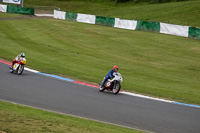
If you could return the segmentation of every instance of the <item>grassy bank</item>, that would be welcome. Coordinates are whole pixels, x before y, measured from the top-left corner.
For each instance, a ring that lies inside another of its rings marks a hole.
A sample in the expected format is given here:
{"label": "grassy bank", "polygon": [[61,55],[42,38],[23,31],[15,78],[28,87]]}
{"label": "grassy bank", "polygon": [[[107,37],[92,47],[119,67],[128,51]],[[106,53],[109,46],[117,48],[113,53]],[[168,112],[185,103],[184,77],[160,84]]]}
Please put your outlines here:
{"label": "grassy bank", "polygon": [[18,54],[22,52],[26,53],[28,62],[27,67],[33,68],[40,71],[64,76],[97,84],[116,63],[119,67],[119,71],[122,75],[124,79],[121,89],[125,90],[168,99],[183,102],[195,104],[200,104],[200,81],[199,83],[200,75],[200,49],[199,40],[195,40],[187,38],[148,32],[126,30],[94,25],[51,19],[32,19],[28,20],[0,20],[0,26],[0,57],[10,61]]}
{"label": "grassy bank", "polygon": [[0,12],[0,19],[9,18],[13,18],[26,17],[25,15],[17,14],[12,14],[4,13]]}
{"label": "grassy bank", "polygon": [[13,133],[34,132],[38,132],[42,133],[44,132],[65,133],[69,132],[78,133],[101,133],[105,132],[114,133],[143,133],[140,131],[138,131],[130,129],[120,127],[93,121],[74,117],[65,115],[58,114],[54,113],[31,108],[18,105],[0,101],[0,132],[2,131],[10,133],[15,132]]}
{"label": "grassy bank", "polygon": [[149,2],[142,2],[136,3],[132,2],[116,4],[115,2],[110,2],[110,0],[106,0],[102,1],[94,0],[91,2],[88,0],[72,0],[68,1],[62,0],[29,0],[24,2],[25,7],[44,6],[55,6],[60,7],[62,11],[90,14],[102,16],[123,18],[126,19],[133,20],[131,19],[138,20],[142,20],[160,22],[191,26],[198,27],[200,27],[200,7],[199,9],[200,4],[200,0],[193,0],[178,2],[163,3],[157,4],[149,4]]}

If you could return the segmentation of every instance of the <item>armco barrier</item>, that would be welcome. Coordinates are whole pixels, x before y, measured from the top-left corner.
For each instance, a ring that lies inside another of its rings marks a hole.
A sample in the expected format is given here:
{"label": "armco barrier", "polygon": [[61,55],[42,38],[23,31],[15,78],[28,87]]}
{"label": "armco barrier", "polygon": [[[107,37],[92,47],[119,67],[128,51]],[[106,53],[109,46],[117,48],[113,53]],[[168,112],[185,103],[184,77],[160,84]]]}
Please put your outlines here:
{"label": "armco barrier", "polygon": [[153,22],[141,21],[137,21],[137,25],[136,30],[152,31],[156,32],[160,32],[160,23],[158,22]]}
{"label": "armco barrier", "polygon": [[188,37],[188,33],[189,27],[187,26],[176,25],[163,23],[160,23],[160,33],[168,34],[173,35],[179,36]]}
{"label": "armco barrier", "polygon": [[77,16],[77,20],[75,21],[80,22],[92,24],[95,24],[95,17],[96,19],[95,15],[82,14],[78,13]]}
{"label": "armco barrier", "polygon": [[[118,18],[103,17],[99,16],[84,14],[76,13],[72,13],[54,10],[54,18],[58,19],[69,20],[86,23],[103,25],[108,26],[125,29],[136,30],[152,31],[161,33],[179,36],[188,37],[198,39],[200,39],[200,28],[194,27],[185,26],[169,24],[165,23],[155,22],[139,21],[133,20],[126,20]],[[0,12],[5,12],[12,13],[23,14],[34,15],[34,8],[25,8],[12,6],[8,5],[4,5],[0,4]]]}
{"label": "armco barrier", "polygon": [[66,18],[64,19],[69,20],[76,21],[77,19],[77,13],[72,13],[66,12]]}
{"label": "armco barrier", "polygon": [[115,18],[115,23],[114,27],[119,28],[133,30],[135,30],[137,25],[137,21],[133,20],[128,20],[117,18]]}
{"label": "armco barrier", "polygon": [[7,12],[7,5],[4,5],[0,4],[0,12]]}
{"label": "armco barrier", "polygon": [[114,27],[115,23],[115,18],[111,18],[107,17],[96,16],[95,24],[103,25],[108,26]]}
{"label": "armco barrier", "polygon": [[8,5],[7,6],[7,12],[10,13],[22,14],[33,15],[34,15],[34,8],[25,8],[19,7]]}
{"label": "armco barrier", "polygon": [[65,18],[66,12],[60,11],[58,11],[54,10],[54,18],[59,19],[65,20]]}
{"label": "armco barrier", "polygon": [[189,37],[197,39],[200,39],[200,28],[193,27],[189,27]]}
{"label": "armco barrier", "polygon": [[[72,13],[66,12],[65,20],[72,20],[74,21],[86,23],[103,25],[108,26],[119,28],[132,30],[136,30],[151,31],[156,32],[173,35],[187,37],[191,37],[196,39],[200,39],[200,28],[185,26],[171,24],[156,22],[141,21],[133,20],[126,20],[118,18],[114,18],[98,16],[85,14],[76,13]],[[61,15],[61,11],[54,11],[54,18],[61,19],[59,16],[60,13]]]}

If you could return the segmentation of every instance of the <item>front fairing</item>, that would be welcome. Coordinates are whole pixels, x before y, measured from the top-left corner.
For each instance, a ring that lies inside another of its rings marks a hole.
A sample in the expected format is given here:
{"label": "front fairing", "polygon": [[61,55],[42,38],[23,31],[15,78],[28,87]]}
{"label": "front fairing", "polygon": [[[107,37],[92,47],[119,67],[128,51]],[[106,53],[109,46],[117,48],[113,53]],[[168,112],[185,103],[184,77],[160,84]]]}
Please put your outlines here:
{"label": "front fairing", "polygon": [[113,74],[114,78],[108,81],[111,81],[109,82],[117,81],[121,83],[123,82],[123,79],[120,73],[116,72]]}
{"label": "front fairing", "polygon": [[15,63],[13,66],[13,70],[17,70],[17,68],[18,68],[20,64],[19,63]]}

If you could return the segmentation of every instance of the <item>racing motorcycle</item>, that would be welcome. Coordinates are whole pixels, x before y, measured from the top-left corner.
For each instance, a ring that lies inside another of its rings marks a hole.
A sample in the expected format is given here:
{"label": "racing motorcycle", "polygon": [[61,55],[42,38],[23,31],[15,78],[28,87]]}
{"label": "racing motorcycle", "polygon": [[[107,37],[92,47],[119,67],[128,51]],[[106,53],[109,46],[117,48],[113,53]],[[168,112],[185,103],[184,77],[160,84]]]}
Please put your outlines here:
{"label": "racing motorcycle", "polygon": [[13,69],[12,67],[9,67],[10,72],[13,73],[14,72],[18,74],[19,75],[21,75],[24,69],[24,65],[26,64],[26,60],[27,59],[23,58],[21,59],[13,65]]}
{"label": "racing motorcycle", "polygon": [[99,91],[102,92],[105,90],[111,91],[115,94],[118,94],[121,88],[121,84],[123,80],[121,74],[117,72],[114,72],[113,74],[114,78],[110,79],[107,80],[107,81],[103,86],[102,88],[101,85],[102,84],[104,80],[101,82],[100,81],[99,87]]}

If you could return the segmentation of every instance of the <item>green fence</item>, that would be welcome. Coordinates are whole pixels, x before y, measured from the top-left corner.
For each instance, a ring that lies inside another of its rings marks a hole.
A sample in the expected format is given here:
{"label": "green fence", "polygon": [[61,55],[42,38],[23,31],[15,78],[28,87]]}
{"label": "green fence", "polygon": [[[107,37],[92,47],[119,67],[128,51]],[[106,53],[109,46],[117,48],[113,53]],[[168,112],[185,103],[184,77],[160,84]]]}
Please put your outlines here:
{"label": "green fence", "polygon": [[158,22],[153,22],[141,21],[137,21],[137,25],[136,30],[152,31],[156,32],[160,32],[160,23]]}
{"label": "green fence", "polygon": [[64,19],[69,20],[76,21],[77,17],[77,13],[72,13],[66,12],[66,18]]}
{"label": "green fence", "polygon": [[189,37],[193,38],[200,39],[200,28],[193,27],[189,27]]}
{"label": "green fence", "polygon": [[115,23],[115,18],[111,18],[107,17],[96,16],[95,24],[103,25],[108,26],[114,27]]}
{"label": "green fence", "polygon": [[8,5],[7,8],[7,12],[10,13],[22,14],[33,15],[34,15],[34,8],[25,8],[19,7]]}

